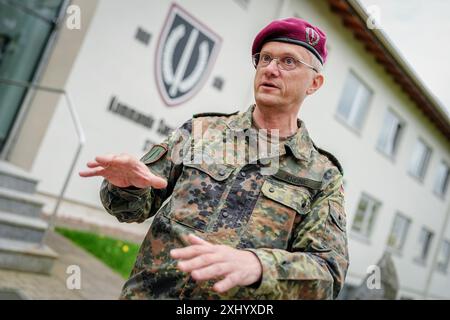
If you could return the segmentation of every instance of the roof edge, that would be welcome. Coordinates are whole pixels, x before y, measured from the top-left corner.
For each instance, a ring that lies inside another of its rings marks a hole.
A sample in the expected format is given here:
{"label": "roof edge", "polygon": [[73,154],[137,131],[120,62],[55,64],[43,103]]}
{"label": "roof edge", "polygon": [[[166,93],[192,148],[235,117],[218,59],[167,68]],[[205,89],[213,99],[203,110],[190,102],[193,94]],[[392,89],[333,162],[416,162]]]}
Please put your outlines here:
{"label": "roof edge", "polygon": [[392,76],[394,80],[416,104],[418,108],[444,136],[449,143],[450,141],[450,120],[449,115],[443,105],[437,98],[426,86],[387,36],[380,28],[368,29],[366,22],[369,18],[369,14],[358,0],[328,0],[331,10],[341,16],[344,26],[352,30],[356,39],[365,44],[365,49],[371,53],[375,58],[377,62],[384,66],[385,71]]}

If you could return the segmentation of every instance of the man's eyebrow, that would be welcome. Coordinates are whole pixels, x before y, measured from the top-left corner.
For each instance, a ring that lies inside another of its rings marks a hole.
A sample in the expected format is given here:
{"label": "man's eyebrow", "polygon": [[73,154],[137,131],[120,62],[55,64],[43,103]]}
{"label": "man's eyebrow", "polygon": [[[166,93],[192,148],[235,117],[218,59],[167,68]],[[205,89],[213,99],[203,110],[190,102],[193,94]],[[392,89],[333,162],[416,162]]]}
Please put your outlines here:
{"label": "man's eyebrow", "polygon": [[[284,57],[288,56],[299,60],[305,60],[305,58],[297,53],[291,52],[285,52],[283,53],[277,56],[280,56]],[[272,53],[264,50],[264,51],[259,52],[262,54],[267,54],[273,57],[274,56],[276,56]]]}

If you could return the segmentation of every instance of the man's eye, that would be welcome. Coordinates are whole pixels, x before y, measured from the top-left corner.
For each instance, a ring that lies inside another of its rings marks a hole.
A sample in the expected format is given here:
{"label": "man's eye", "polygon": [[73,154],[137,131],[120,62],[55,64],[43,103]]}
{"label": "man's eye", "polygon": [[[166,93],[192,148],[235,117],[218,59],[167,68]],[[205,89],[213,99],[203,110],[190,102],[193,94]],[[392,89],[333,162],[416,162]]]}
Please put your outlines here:
{"label": "man's eye", "polygon": [[295,64],[295,59],[291,57],[285,57],[283,60],[286,65],[291,65]]}
{"label": "man's eye", "polygon": [[268,55],[262,55],[261,60],[264,62],[269,62],[271,61],[271,57]]}

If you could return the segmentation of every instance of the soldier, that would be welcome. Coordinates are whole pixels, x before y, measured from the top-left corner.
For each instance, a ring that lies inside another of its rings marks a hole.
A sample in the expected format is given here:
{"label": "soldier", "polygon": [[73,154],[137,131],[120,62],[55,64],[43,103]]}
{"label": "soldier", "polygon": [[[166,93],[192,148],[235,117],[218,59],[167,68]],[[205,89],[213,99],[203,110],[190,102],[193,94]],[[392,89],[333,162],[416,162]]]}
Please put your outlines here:
{"label": "soldier", "polygon": [[[100,193],[104,208],[122,222],[142,222],[153,216],[151,227],[142,245],[130,278],[125,284],[121,296],[124,299],[335,299],[342,288],[348,267],[348,257],[342,168],[334,156],[316,147],[310,138],[304,123],[297,116],[304,99],[318,90],[325,80],[320,70],[327,57],[326,36],[320,29],[301,19],[291,18],[272,22],[256,36],[251,50],[256,71],[254,83],[255,104],[244,113],[196,115],[160,144],[156,145],[139,160],[127,154],[100,156],[88,164],[89,169],[79,174],[84,177],[101,176],[105,178]],[[267,129],[271,149],[278,151],[275,155],[255,152],[258,144],[253,143],[256,129]],[[242,161],[223,161],[223,153],[228,158],[240,157],[236,142],[228,143],[230,135],[243,144],[246,153]],[[263,172],[276,162],[276,170]],[[224,149],[222,141],[227,141]]]}

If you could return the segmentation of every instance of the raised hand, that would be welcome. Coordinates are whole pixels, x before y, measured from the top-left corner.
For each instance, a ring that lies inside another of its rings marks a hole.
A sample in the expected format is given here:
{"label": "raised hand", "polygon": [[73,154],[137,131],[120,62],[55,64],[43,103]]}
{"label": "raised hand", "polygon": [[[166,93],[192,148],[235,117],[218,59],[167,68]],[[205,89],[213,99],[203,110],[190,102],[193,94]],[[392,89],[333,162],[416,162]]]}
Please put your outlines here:
{"label": "raised hand", "polygon": [[99,176],[103,177],[115,186],[123,188],[133,186],[139,188],[145,188],[152,187],[158,189],[164,189],[167,185],[167,181],[164,179],[153,174],[146,165],[133,156],[126,154],[121,154],[119,155],[114,155],[96,156],[95,161],[91,161],[87,163],[88,170],[79,172],[80,177],[90,177]]}

